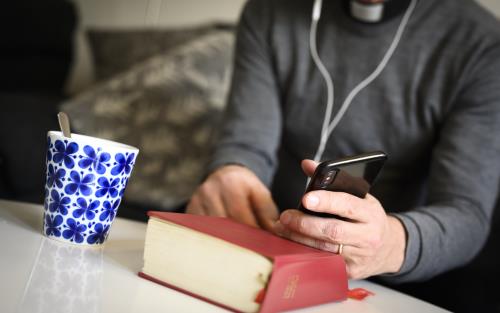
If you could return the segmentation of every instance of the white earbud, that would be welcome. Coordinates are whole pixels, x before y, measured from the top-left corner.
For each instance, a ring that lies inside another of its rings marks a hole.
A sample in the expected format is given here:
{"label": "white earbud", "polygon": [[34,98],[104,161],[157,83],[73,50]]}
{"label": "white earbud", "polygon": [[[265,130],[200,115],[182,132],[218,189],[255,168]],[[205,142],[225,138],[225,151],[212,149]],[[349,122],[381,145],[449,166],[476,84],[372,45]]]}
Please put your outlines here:
{"label": "white earbud", "polygon": [[316,0],[314,3],[313,8],[312,19],[317,21],[320,19],[322,4],[322,0]]}

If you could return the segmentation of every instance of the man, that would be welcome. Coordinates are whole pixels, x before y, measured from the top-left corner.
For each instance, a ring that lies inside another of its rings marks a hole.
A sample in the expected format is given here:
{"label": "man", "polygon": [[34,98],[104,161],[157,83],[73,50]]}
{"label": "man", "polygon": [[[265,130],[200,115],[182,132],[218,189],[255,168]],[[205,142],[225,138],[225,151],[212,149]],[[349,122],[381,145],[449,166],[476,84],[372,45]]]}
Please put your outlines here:
{"label": "man", "polygon": [[[323,79],[311,57],[308,44],[313,0],[254,0],[246,5],[239,24],[234,73],[225,124],[210,167],[211,173],[193,196],[187,208],[188,213],[230,217],[240,222],[270,230],[296,241],[342,255],[346,261],[349,278],[357,279],[384,274],[382,279],[392,282],[422,281],[471,261],[481,248],[487,236],[499,185],[500,169],[500,75],[500,26],[494,18],[470,0],[419,0],[392,58],[377,78],[357,95],[328,140],[322,159],[332,159],[380,149],[390,156],[372,192],[363,199],[344,193],[320,191],[311,192],[301,198],[307,175],[311,175],[317,163],[311,161],[319,144],[325,110],[326,91]],[[379,65],[392,42],[403,15],[411,4],[410,0],[394,0],[382,3],[384,12],[379,19],[365,20],[354,12],[350,1],[326,1],[322,7],[317,36],[319,55],[335,82],[335,102],[333,116],[350,91]],[[300,200],[308,210],[331,213],[346,217],[347,221],[309,216],[295,210]],[[358,7],[373,4],[356,0]]]}

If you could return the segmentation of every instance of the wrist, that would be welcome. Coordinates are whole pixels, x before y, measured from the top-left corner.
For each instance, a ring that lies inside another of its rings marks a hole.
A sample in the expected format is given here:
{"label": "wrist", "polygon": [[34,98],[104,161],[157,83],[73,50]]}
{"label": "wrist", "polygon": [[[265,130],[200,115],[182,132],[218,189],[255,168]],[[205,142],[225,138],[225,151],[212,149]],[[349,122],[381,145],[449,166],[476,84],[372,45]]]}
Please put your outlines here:
{"label": "wrist", "polygon": [[229,162],[227,163],[219,164],[219,165],[209,169],[209,170],[202,179],[202,183],[204,181],[213,174],[217,172],[219,172],[233,168],[243,168],[248,169],[245,165],[238,163],[233,162]]}
{"label": "wrist", "polygon": [[388,219],[390,235],[389,236],[390,240],[389,247],[389,254],[387,268],[386,273],[395,273],[399,272],[402,267],[405,258],[406,242],[406,231],[401,221],[397,218],[388,214]]}

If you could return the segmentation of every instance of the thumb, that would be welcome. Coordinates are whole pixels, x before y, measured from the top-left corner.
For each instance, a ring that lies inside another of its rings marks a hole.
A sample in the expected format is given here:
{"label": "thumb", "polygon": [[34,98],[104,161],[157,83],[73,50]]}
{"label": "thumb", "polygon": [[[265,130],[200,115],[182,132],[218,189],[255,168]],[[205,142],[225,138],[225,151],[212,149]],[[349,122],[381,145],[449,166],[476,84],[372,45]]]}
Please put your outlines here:
{"label": "thumb", "polygon": [[270,191],[265,187],[257,188],[252,191],[250,199],[255,216],[257,219],[259,224],[262,228],[267,230],[272,231],[275,223],[279,218],[279,212],[277,207],[272,198]]}
{"label": "thumb", "polygon": [[301,165],[302,169],[307,176],[310,177],[313,175],[315,170],[319,163],[315,161],[308,159],[304,159],[303,161],[302,159]]}

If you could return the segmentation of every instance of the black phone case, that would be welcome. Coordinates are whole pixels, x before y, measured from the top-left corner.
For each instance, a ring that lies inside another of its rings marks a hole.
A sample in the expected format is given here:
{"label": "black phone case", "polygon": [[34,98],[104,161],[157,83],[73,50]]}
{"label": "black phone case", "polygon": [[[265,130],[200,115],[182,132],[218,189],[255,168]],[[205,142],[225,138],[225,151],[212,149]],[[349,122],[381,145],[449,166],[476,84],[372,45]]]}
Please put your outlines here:
{"label": "black phone case", "polygon": [[[318,165],[304,194],[314,190],[324,190],[349,193],[363,199],[369,191],[387,159],[387,155],[379,151],[359,155],[353,156],[341,159],[325,161]],[[305,208],[300,201],[298,208],[301,211],[311,215],[323,217],[332,217],[342,219],[341,217],[331,214],[312,211]]]}

